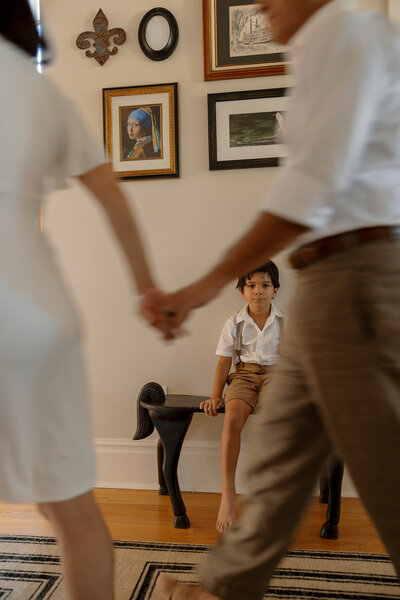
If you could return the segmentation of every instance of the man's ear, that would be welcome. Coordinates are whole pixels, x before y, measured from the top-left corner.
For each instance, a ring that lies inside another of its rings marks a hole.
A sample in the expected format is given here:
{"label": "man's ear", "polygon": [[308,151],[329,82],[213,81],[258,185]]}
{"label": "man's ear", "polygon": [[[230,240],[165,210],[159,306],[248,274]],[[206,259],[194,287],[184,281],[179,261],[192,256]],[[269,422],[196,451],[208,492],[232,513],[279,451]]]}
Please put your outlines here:
{"label": "man's ear", "polygon": [[244,296],[244,292],[241,288],[237,288],[240,293],[243,298]]}
{"label": "man's ear", "polygon": [[274,288],[274,292],[272,297],[275,298],[279,290],[279,287],[275,287],[277,288]]}

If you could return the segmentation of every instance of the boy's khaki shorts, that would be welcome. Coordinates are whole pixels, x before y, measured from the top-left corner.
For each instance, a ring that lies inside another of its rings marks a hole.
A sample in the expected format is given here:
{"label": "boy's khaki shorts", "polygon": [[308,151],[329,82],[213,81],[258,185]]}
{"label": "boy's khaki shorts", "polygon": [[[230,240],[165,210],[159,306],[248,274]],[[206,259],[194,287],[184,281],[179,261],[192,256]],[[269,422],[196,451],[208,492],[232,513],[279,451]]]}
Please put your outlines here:
{"label": "boy's khaki shorts", "polygon": [[261,391],[269,384],[274,367],[274,365],[261,365],[253,363],[238,363],[235,368],[235,372],[229,375],[227,381],[228,387],[226,391],[224,400],[225,404],[233,399],[240,399],[252,407],[254,410],[258,402]]}

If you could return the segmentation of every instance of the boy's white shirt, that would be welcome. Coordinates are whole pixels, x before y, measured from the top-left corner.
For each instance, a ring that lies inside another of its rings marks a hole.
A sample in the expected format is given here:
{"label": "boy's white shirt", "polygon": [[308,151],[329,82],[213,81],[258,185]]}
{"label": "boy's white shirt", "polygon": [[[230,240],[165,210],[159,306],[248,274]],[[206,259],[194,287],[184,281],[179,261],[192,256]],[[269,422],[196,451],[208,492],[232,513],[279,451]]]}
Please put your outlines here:
{"label": "boy's white shirt", "polygon": [[236,314],[230,317],[225,323],[217,346],[216,355],[221,356],[234,357],[234,347],[237,328],[237,324],[244,320],[242,335],[242,342],[240,358],[242,362],[266,365],[272,365],[276,363],[278,359],[278,350],[281,328],[278,320],[284,318],[283,312],[271,302],[271,311],[262,331],[259,328],[249,314],[247,305],[240,311]]}

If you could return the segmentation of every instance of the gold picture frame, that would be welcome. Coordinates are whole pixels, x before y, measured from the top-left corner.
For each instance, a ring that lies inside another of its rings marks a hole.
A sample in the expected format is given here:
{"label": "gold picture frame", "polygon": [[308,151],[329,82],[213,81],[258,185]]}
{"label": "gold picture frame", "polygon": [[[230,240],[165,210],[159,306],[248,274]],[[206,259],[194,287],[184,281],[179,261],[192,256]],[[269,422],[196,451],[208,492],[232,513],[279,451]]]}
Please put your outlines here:
{"label": "gold picture frame", "polygon": [[[178,83],[168,83],[103,89],[103,114],[105,151],[114,173],[120,180],[164,178],[179,178],[178,92]],[[136,129],[132,129],[132,125],[136,125]]]}

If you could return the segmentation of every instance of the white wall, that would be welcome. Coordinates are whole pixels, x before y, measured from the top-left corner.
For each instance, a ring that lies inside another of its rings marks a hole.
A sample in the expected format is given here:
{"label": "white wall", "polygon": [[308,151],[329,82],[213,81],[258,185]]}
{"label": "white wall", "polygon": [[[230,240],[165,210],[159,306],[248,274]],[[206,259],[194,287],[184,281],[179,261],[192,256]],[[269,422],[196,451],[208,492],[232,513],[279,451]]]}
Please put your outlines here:
{"label": "white wall", "polygon": [[[203,81],[202,0],[160,0],[152,4],[145,0],[103,0],[101,7],[109,20],[109,27],[123,27],[127,34],[127,42],[102,67],[75,46],[77,34],[90,29],[99,4],[93,0],[67,3],[63,0],[41,0],[57,51],[57,62],[48,76],[75,101],[101,145],[103,136],[101,88],[179,82],[179,110],[181,179],[122,182],[122,186],[146,235],[147,245],[159,284],[167,289],[175,289],[204,273],[229,244],[253,219],[259,203],[273,182],[277,169],[271,168],[209,172],[208,167],[207,116],[207,93],[285,86],[290,82],[284,77],[251,78],[207,83]],[[206,395],[210,392],[216,360],[214,355],[217,339],[225,319],[242,306],[241,298],[231,284],[219,298],[191,318],[186,327],[190,335],[168,346],[135,315],[135,299],[126,267],[97,207],[77,184],[72,189],[54,194],[45,211],[45,229],[56,249],[58,259],[73,289],[86,332],[85,353],[90,383],[96,441],[99,458],[99,484],[126,487],[155,487],[155,436],[143,442],[130,442],[136,426],[136,395],[145,382],[155,381],[168,386],[169,392]],[[218,444],[222,420],[196,415],[188,434],[181,462],[181,488],[215,490],[219,489]],[[167,61],[152,62],[142,54],[137,41],[138,25],[144,14],[155,6],[163,6],[172,11],[179,25],[180,37],[176,51]],[[293,284],[293,277],[278,257],[283,281],[278,302],[286,306]],[[384,9],[384,0],[363,0],[369,8]]]}

